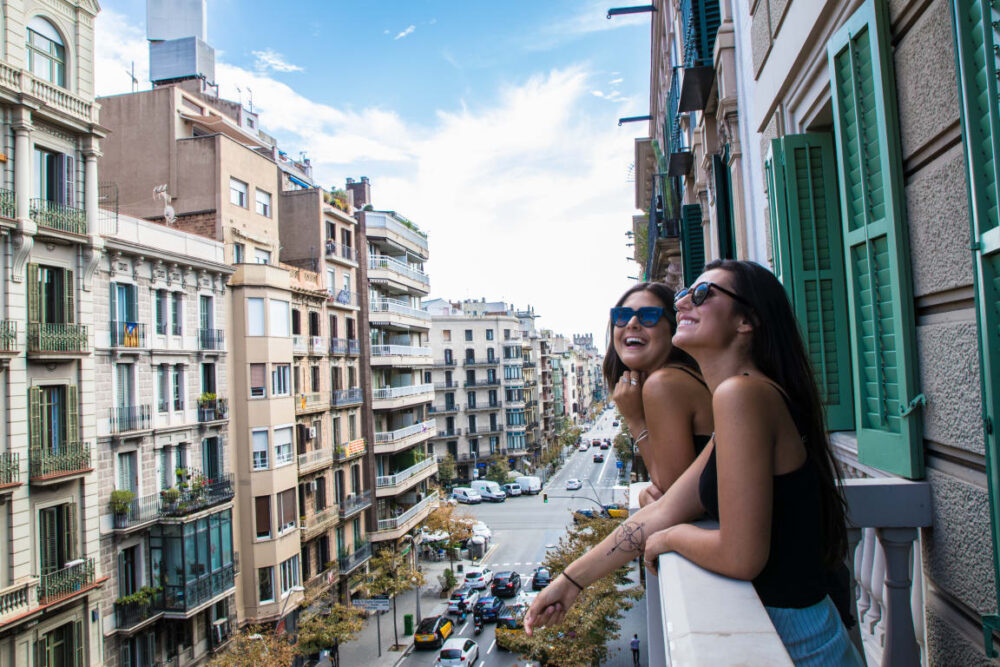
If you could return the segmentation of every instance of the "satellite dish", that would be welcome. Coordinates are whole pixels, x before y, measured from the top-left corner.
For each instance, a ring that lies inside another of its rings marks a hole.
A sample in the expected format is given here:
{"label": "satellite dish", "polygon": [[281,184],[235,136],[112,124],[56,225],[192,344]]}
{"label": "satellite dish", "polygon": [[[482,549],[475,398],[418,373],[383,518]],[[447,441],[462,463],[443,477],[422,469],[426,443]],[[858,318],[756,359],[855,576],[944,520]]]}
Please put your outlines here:
{"label": "satellite dish", "polygon": [[168,193],[166,184],[155,186],[153,192],[153,200],[162,199],[164,206],[164,219],[167,225],[173,225],[176,220],[176,216],[174,208],[171,206],[170,202],[172,198]]}

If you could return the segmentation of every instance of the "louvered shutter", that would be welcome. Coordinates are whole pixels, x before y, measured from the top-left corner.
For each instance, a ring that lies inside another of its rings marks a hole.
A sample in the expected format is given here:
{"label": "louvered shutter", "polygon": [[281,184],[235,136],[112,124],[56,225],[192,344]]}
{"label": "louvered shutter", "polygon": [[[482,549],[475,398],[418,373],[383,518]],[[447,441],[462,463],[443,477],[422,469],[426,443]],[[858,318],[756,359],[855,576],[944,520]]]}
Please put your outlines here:
{"label": "louvered shutter", "polygon": [[79,410],[78,389],[75,385],[66,386],[66,395],[67,399],[66,404],[66,432],[67,442],[71,444],[76,444],[80,443],[79,423]]}
{"label": "louvered shutter", "polygon": [[33,450],[40,450],[42,447],[42,436],[43,432],[42,423],[42,391],[41,387],[29,387],[28,393],[29,415],[29,447]]}
{"label": "louvered shutter", "polygon": [[48,663],[47,656],[47,644],[48,634],[42,636],[39,640],[34,643],[35,650],[34,653],[35,661],[34,659],[35,667],[46,667]]}
{"label": "louvered shutter", "polygon": [[60,203],[70,207],[74,207],[76,198],[75,195],[76,178],[75,171],[75,160],[73,156],[65,154],[61,156],[62,179],[62,194]]}
{"label": "louvered shutter", "polygon": [[39,544],[40,548],[39,563],[42,576],[56,571],[59,567],[58,549],[59,535],[57,516],[57,508],[47,508],[39,511],[39,521],[40,525],[39,536]]}
{"label": "louvered shutter", "polygon": [[65,300],[64,304],[65,316],[65,323],[72,324],[75,320],[75,293],[76,285],[74,281],[74,272],[71,270],[64,270],[64,290]]}
{"label": "louvered shutter", "polygon": [[860,462],[910,479],[923,476],[921,411],[915,408],[919,399],[915,358],[914,319],[907,233],[904,220],[902,173],[891,47],[888,37],[888,21],[884,3],[868,0],[828,42],[828,60],[832,83],[834,120],[846,268],[855,390],[855,408]]}
{"label": "louvered shutter", "polygon": [[29,322],[36,323],[40,321],[40,295],[39,272],[39,265],[33,263],[28,265],[27,270],[26,290],[28,318]]}
{"label": "louvered shutter", "polygon": [[84,634],[84,623],[80,620],[74,620],[74,627],[75,661],[75,667],[84,667],[89,664],[86,658],[86,646]]}
{"label": "louvered shutter", "polygon": [[681,237],[683,269],[685,284],[689,286],[693,284],[694,280],[702,273],[705,263],[704,238],[700,205],[694,204],[682,206],[682,239]]}
{"label": "louvered shutter", "polygon": [[74,560],[77,558],[78,548],[77,549],[78,539],[77,510],[75,503],[68,503],[61,506],[63,512],[64,524],[64,528],[62,536],[65,540],[64,549],[64,555],[67,561]]}
{"label": "louvered shutter", "polygon": [[832,138],[829,134],[788,135],[772,141],[766,166],[772,235],[772,251],[778,265],[782,266],[779,275],[791,300],[813,367],[830,430],[849,430],[855,428],[849,332],[840,222],[835,181],[827,176],[836,169]]}

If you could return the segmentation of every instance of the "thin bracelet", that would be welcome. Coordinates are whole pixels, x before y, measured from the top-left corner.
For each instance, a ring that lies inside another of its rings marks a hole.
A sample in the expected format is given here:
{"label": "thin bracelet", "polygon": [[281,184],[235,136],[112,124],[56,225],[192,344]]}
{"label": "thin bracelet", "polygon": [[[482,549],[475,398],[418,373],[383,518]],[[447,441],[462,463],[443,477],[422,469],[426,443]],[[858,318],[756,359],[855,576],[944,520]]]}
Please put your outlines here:
{"label": "thin bracelet", "polygon": [[585,588],[568,575],[568,573],[564,570],[561,574],[572,584],[578,588],[582,592]]}
{"label": "thin bracelet", "polygon": [[639,436],[635,439],[634,443],[637,444],[643,439],[648,437],[648,429],[646,429],[641,432]]}

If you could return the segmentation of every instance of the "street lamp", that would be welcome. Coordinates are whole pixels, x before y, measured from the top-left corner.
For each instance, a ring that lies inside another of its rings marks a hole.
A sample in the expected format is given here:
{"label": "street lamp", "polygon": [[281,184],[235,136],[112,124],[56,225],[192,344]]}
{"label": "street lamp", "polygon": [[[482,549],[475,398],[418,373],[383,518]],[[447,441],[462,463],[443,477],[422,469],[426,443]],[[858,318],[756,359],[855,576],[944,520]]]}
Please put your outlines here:
{"label": "street lamp", "polygon": [[279,620],[276,629],[276,633],[284,631],[284,621],[285,613],[288,603],[292,596],[292,593],[301,592],[305,591],[304,587],[300,585],[296,585],[289,588],[280,612],[279,615]]}
{"label": "street lamp", "polygon": [[[421,611],[420,592],[420,587],[419,578],[415,577],[411,581],[416,584],[416,622],[418,626],[422,619]],[[408,539],[410,541],[415,565],[417,560],[417,542],[413,535],[408,534],[403,536],[404,540]],[[416,564],[416,569],[420,572],[420,566]]]}

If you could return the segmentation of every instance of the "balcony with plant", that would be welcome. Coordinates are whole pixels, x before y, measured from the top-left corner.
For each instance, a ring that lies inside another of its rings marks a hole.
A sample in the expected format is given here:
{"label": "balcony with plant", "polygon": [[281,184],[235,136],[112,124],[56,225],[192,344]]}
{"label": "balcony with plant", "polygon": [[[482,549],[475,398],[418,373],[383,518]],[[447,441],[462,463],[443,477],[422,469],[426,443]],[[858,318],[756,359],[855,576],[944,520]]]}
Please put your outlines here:
{"label": "balcony with plant", "polygon": [[114,605],[116,624],[116,630],[130,630],[153,618],[158,617],[160,613],[154,606],[155,601],[163,591],[162,587],[144,586],[132,594],[121,596],[116,599]]}
{"label": "balcony with plant", "polygon": [[206,392],[201,394],[198,400],[198,422],[210,422],[228,419],[228,400],[224,398],[218,398],[215,393]]}

